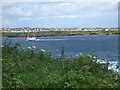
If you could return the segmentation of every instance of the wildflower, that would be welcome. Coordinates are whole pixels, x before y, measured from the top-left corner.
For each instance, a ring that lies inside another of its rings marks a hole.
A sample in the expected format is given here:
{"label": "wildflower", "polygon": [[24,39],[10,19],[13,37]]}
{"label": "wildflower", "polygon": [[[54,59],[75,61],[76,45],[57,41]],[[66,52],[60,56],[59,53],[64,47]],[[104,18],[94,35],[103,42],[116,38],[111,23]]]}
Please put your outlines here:
{"label": "wildflower", "polygon": [[93,58],[94,59],[96,59],[95,55]]}
{"label": "wildflower", "polygon": [[33,46],[31,47],[34,49],[37,47]]}
{"label": "wildflower", "polygon": [[82,55],[82,53],[78,53],[80,54],[81,57]]}
{"label": "wildflower", "polygon": [[39,49],[43,52],[45,52],[45,50],[43,49]]}
{"label": "wildflower", "polygon": [[31,49],[31,47],[26,47],[29,49]]}
{"label": "wildflower", "polygon": [[70,57],[67,58],[70,59]]}
{"label": "wildflower", "polygon": [[1,61],[4,61],[4,59],[1,59]]}
{"label": "wildflower", "polygon": [[4,47],[4,45],[1,45],[1,47]]}
{"label": "wildflower", "polygon": [[76,54],[75,57],[78,57],[80,55]]}
{"label": "wildflower", "polygon": [[91,58],[92,58],[92,55],[87,55]]}

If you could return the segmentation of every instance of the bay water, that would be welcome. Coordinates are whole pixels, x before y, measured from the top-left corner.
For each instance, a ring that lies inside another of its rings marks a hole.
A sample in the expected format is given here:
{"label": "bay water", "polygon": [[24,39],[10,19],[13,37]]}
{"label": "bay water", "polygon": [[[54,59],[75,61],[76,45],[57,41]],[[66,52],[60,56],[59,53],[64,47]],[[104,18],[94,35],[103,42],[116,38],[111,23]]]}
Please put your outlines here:
{"label": "bay water", "polygon": [[40,49],[45,49],[47,51],[51,50],[53,54],[53,56],[60,56],[61,52],[61,50],[64,46],[65,55],[69,56],[73,56],[80,53],[85,54],[89,54],[96,55],[98,59],[108,61],[114,62],[118,62],[118,46],[120,45],[118,41],[118,37],[120,37],[117,35],[101,35],[97,36],[72,36],[56,37],[37,37],[38,41],[26,41],[27,37],[17,38],[2,38],[2,43],[3,45],[5,41],[10,42],[11,42],[11,45],[13,45],[17,43],[20,43],[21,48],[25,48],[33,46],[37,47],[36,48],[36,52],[40,51]]}

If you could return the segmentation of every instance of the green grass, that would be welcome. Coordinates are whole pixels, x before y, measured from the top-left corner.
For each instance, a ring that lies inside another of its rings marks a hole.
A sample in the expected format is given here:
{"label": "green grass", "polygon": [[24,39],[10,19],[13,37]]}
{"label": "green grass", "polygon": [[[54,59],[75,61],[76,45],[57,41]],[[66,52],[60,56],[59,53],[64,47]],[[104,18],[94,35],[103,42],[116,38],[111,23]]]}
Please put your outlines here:
{"label": "green grass", "polygon": [[102,35],[114,33],[118,33],[118,31],[116,30],[110,30],[108,31],[47,31],[33,32],[29,33],[30,32],[19,32],[17,33],[13,32],[15,33],[11,32],[6,32],[2,33],[2,35],[7,37],[8,36],[26,36],[29,34],[27,33],[32,34],[30,35],[35,34],[37,36],[41,36],[52,35],[59,36],[63,36],[71,34],[75,34],[73,35],[78,34],[79,35],[80,34],[87,35],[95,33],[94,34],[96,33],[96,35],[99,34],[97,35]]}
{"label": "green grass", "polygon": [[64,55],[64,48],[62,48],[61,53],[61,57],[51,57],[52,52],[46,52],[43,50],[42,50],[37,53],[34,52],[34,47],[33,47],[30,49],[20,49],[19,44],[14,45],[16,46],[11,46],[8,44],[7,44],[2,47],[2,59],[3,79],[2,77],[3,83],[3,88],[116,88],[120,87],[118,78],[119,80],[119,75],[112,70],[108,70],[108,63],[106,64],[102,64],[96,63],[97,59],[92,55],[88,55],[86,54],[82,55],[82,54],[74,56],[73,58],[70,58]]}

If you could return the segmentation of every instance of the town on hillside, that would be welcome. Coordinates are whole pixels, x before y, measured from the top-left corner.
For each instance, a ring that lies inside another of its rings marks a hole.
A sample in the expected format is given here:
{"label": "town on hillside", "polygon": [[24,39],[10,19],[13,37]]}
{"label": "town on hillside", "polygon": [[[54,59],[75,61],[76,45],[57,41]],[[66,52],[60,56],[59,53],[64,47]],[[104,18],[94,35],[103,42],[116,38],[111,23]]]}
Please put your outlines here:
{"label": "town on hillside", "polygon": [[99,27],[95,28],[33,28],[27,27],[15,28],[11,28],[3,27],[5,28],[0,28],[0,32],[34,32],[47,31],[108,31],[110,29],[119,29],[117,27],[113,28],[103,28]]}

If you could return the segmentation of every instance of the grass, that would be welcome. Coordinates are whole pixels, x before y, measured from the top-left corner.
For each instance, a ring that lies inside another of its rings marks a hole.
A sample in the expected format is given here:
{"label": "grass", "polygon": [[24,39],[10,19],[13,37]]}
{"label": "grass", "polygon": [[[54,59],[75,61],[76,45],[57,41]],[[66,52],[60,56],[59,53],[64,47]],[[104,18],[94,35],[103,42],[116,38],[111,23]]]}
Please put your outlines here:
{"label": "grass", "polygon": [[3,32],[2,35],[6,37],[10,36],[14,36],[12,37],[16,36],[17,38],[17,36],[24,37],[28,35],[28,33],[31,34],[35,34],[37,36],[63,36],[76,35],[93,35],[91,34],[96,35],[102,35],[111,34],[118,33],[118,30],[111,30],[107,31],[47,31],[33,32],[17,32],[19,33],[11,32]]}
{"label": "grass", "polygon": [[34,52],[35,48],[36,47],[33,47],[25,49],[21,49],[19,44],[17,44],[14,46],[10,46],[10,44],[4,44],[6,45],[2,46],[2,59],[3,79],[3,88],[116,88],[120,87],[119,82],[119,74],[114,72],[113,70],[108,70],[108,63],[106,64],[102,64],[96,63],[97,59],[96,60],[95,56],[84,54],[83,56],[82,54],[74,56],[73,58],[70,58],[64,55],[64,48],[62,48],[61,53],[61,57],[51,57],[52,53],[50,52],[46,52],[46,51],[42,49],[37,53]]}

